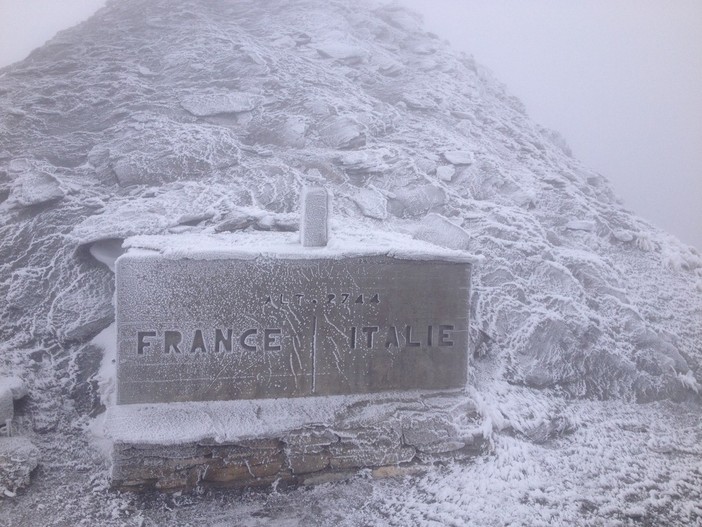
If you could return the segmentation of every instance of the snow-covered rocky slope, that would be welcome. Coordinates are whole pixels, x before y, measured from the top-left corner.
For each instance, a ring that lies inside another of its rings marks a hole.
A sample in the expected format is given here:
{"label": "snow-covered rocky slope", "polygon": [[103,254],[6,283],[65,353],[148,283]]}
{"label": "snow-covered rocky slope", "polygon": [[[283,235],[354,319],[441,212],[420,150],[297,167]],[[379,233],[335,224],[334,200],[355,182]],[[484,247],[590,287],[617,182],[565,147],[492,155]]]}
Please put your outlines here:
{"label": "snow-covered rocky slope", "polygon": [[[244,525],[279,524],[287,514],[291,524],[487,524],[557,522],[701,521],[699,364],[702,359],[702,260],[699,253],[622,208],[603,177],[581,166],[558,135],[531,122],[521,105],[482,67],[423,30],[417,17],[399,8],[320,0],[210,1],[118,0],[81,25],[61,33],[22,62],[0,70],[0,282],[1,356],[4,373],[24,378],[31,392],[18,420],[42,453],[42,464],[30,488],[16,498],[0,502],[0,523],[74,525],[84,515],[88,525],[197,522]],[[99,454],[87,447],[89,420],[103,410],[97,388],[103,349],[92,340],[112,323],[114,280],[109,264],[131,235],[296,229],[298,192],[304,183],[322,183],[334,193],[335,223],[346,228],[390,230],[485,257],[475,269],[472,302],[474,357],[471,395],[485,416],[494,451],[474,465],[436,469],[414,479],[377,482],[362,475],[349,484],[269,496],[247,496],[243,509],[216,493],[181,500],[190,507],[179,516],[173,498],[120,496],[106,491],[106,467]]]}

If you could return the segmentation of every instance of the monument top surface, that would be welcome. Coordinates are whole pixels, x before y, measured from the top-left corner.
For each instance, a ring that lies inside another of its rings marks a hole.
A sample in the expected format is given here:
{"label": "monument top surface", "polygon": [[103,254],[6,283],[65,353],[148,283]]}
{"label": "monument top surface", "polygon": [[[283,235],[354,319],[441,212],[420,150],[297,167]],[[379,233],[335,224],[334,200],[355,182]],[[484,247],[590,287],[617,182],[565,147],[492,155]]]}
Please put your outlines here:
{"label": "monument top surface", "polygon": [[311,243],[327,243],[303,247],[298,233],[262,232],[180,234],[130,237],[124,244],[129,250],[116,261],[116,312],[118,339],[117,384],[118,404],[260,399],[372,393],[393,391],[462,389],[467,381],[469,337],[469,296],[471,265],[476,259],[464,252],[446,249],[401,234],[344,225],[327,241],[325,230],[310,228]]}
{"label": "monument top surface", "polygon": [[155,253],[169,259],[185,259],[208,260],[236,259],[245,260],[262,257],[280,259],[338,259],[355,257],[382,256],[403,260],[431,260],[460,263],[477,263],[481,258],[465,252],[441,247],[396,232],[365,230],[360,234],[357,226],[354,230],[335,228],[333,236],[325,247],[305,247],[300,244],[298,234],[285,232],[247,232],[208,234],[201,233],[193,234],[150,235],[136,236],[127,239],[124,247],[130,249],[130,255]]}

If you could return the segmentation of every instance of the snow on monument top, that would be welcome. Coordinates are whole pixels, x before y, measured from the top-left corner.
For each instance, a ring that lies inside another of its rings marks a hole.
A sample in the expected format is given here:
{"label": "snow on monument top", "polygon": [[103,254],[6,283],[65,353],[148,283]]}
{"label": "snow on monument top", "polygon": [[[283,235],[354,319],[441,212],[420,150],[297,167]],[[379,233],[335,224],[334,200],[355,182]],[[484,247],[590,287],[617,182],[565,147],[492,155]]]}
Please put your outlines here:
{"label": "snow on monument top", "polygon": [[253,259],[258,257],[308,259],[337,259],[358,256],[386,256],[399,259],[426,260],[437,260],[449,262],[474,263],[480,259],[460,250],[445,248],[399,233],[361,228],[346,222],[335,229],[334,236],[330,238],[329,229],[331,202],[328,192],[322,187],[307,187],[301,192],[300,236],[291,233],[255,231],[211,234],[207,233],[135,236],[127,239],[124,245],[132,257],[141,249],[143,255],[148,255],[150,250],[168,258],[209,260],[232,259]]}
{"label": "snow on monument top", "polygon": [[126,239],[124,247],[129,249],[130,255],[136,255],[138,250],[144,256],[156,253],[171,259],[195,259],[208,260],[231,259],[253,259],[261,257],[284,259],[339,259],[357,256],[385,256],[406,260],[438,260],[442,261],[476,263],[480,258],[462,251],[443,248],[420,240],[416,240],[404,234],[384,231],[360,231],[354,227],[338,227],[325,247],[303,247],[296,233],[266,232],[244,232],[209,234],[182,234],[137,236]]}

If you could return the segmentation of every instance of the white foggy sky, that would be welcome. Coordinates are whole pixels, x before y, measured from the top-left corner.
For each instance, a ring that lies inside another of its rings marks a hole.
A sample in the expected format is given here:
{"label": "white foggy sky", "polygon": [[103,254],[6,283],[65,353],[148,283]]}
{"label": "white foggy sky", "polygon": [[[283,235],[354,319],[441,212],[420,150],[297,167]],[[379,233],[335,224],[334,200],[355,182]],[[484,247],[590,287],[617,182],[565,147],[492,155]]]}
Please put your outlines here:
{"label": "white foggy sky", "polygon": [[[702,250],[702,0],[399,0],[423,14],[429,30],[451,41],[454,46],[472,54],[525,103],[530,116],[536,121],[563,134],[579,159],[607,177],[627,206],[651,222],[677,235],[682,240]],[[0,67],[22,59],[59,31],[84,19],[104,4],[104,0],[0,0]]]}
{"label": "white foggy sky", "polygon": [[607,177],[628,208],[702,250],[702,0],[400,0],[423,14],[428,29],[452,42],[453,46],[471,53],[525,103],[529,115],[539,123],[562,133],[580,160]]}

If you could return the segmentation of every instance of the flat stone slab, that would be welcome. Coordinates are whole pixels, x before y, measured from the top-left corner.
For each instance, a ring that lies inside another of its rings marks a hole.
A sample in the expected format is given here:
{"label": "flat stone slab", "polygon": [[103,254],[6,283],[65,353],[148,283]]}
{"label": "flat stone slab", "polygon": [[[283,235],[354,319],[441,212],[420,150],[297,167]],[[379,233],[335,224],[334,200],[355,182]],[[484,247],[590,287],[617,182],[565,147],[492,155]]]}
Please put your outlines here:
{"label": "flat stone slab", "polygon": [[431,463],[472,458],[487,448],[483,419],[472,400],[463,392],[392,392],[383,394],[330,396],[322,398],[275,399],[154,404],[117,405],[107,410],[103,429],[97,432],[113,441],[112,485],[118,488],[176,490],[204,486],[234,486],[269,485],[276,481],[297,484],[311,484],[346,477],[363,467],[382,467],[382,473],[401,474],[408,467]]}
{"label": "flat stone slab", "polygon": [[349,422],[354,418],[359,426],[382,420],[383,416],[393,413],[398,405],[421,404],[417,401],[432,400],[437,406],[450,401],[447,406],[465,398],[462,392],[411,391],[407,392],[388,392],[380,394],[360,394],[329,396],[322,398],[273,399],[193,402],[121,405],[112,406],[107,408],[103,435],[116,442],[136,444],[172,445],[209,440],[223,443],[282,434],[289,430],[313,426],[334,426],[341,415]]}
{"label": "flat stone slab", "polygon": [[4,437],[0,436],[0,498],[4,497],[12,497],[15,491],[30,484],[30,476],[33,470],[37,467],[39,459],[39,453],[37,448],[27,439],[23,437]]}
{"label": "flat stone slab", "polygon": [[467,379],[469,294],[471,259],[463,252],[444,250],[408,238],[367,240],[362,243],[339,239],[320,249],[302,249],[295,239],[276,233],[275,237],[223,235],[216,237],[141,237],[129,241],[134,246],[156,250],[130,250],[116,262],[118,353],[117,376],[118,404],[247,399],[364,393],[396,390],[464,388]]}

